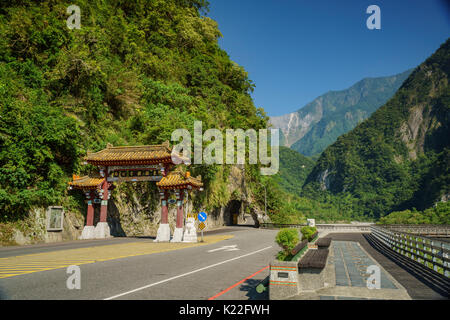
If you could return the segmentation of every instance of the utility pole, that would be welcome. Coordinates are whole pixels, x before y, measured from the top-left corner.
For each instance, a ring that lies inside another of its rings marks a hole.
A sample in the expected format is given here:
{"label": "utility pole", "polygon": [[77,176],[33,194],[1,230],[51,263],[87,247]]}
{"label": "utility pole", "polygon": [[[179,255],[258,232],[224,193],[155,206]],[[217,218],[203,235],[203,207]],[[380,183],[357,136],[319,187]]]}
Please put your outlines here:
{"label": "utility pole", "polygon": [[184,225],[186,224],[187,216],[188,212],[189,213],[188,209],[188,205],[189,197],[188,192],[189,191],[185,190],[185,195],[186,203],[185,208],[184,221]]}
{"label": "utility pole", "polygon": [[265,199],[264,197],[265,201],[265,214],[267,217],[267,193],[266,186],[264,184],[260,183],[264,188],[265,192]]}
{"label": "utility pole", "polygon": [[265,214],[267,217],[267,201],[266,197],[267,197],[266,187],[264,184],[265,194]]}

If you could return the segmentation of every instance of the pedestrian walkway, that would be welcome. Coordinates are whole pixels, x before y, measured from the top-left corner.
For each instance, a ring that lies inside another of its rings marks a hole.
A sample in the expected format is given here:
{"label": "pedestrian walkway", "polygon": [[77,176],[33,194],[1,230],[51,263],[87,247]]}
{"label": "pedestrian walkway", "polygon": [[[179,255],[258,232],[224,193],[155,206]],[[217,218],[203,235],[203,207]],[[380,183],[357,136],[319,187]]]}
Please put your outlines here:
{"label": "pedestrian walkway", "polygon": [[410,297],[415,300],[432,299],[448,299],[441,294],[426,280],[424,276],[412,269],[406,266],[387,251],[376,246],[370,241],[371,237],[369,233],[363,234],[359,233],[333,233],[326,236],[331,238],[335,241],[351,241],[358,242],[365,251],[369,253],[372,258],[376,261],[397,281],[406,289]]}
{"label": "pedestrian walkway", "polygon": [[[330,259],[329,264],[334,262],[336,278],[336,286],[363,287],[367,287],[367,278],[368,280],[367,268],[372,265],[378,265],[373,259],[368,256],[358,244],[357,242],[341,241],[334,241],[334,259]],[[385,271],[380,270],[381,281],[380,282],[380,287],[386,289],[398,289],[387,276]]]}
{"label": "pedestrian walkway", "polygon": [[[371,256],[361,246],[358,242],[352,241],[333,240],[330,248],[330,252],[324,272],[324,280],[325,287],[315,291],[304,291],[290,299],[297,300],[382,300],[410,300],[411,298],[404,287],[399,283]],[[367,281],[369,276],[368,269],[371,265],[379,268],[380,272],[380,288],[368,288]]]}

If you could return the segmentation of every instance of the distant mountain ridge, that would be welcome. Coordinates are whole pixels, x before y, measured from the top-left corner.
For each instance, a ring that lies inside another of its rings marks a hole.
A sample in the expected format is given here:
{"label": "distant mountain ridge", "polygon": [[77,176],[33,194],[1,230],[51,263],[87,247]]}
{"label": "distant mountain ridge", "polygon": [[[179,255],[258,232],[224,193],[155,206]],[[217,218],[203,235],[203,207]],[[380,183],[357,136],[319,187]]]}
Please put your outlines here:
{"label": "distant mountain ridge", "polygon": [[308,156],[316,155],[321,152],[341,135],[351,130],[359,123],[366,119],[375,111],[389,100],[411,73],[412,69],[399,74],[387,77],[365,78],[347,89],[339,91],[331,91],[319,97],[302,108],[295,112],[277,117],[271,117],[270,122],[273,127],[281,129],[281,144]]}
{"label": "distant mountain ridge", "polygon": [[450,197],[450,91],[449,83],[450,64],[450,38],[430,57],[415,69],[392,98],[364,121],[348,133],[341,136],[336,141],[322,152],[320,157],[303,187],[304,194],[316,198],[322,193],[337,195],[346,194],[353,198],[363,214],[378,218],[394,211],[416,208],[422,210],[431,207],[439,201],[448,201]]}

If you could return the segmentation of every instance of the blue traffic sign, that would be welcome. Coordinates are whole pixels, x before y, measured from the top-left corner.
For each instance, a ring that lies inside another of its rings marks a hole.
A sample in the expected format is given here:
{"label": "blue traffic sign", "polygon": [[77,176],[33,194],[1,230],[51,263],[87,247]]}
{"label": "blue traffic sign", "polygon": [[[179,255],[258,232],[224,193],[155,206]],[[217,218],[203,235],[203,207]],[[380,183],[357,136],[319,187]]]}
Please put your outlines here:
{"label": "blue traffic sign", "polygon": [[198,215],[198,220],[202,222],[204,222],[207,218],[207,214],[204,212],[200,212]]}

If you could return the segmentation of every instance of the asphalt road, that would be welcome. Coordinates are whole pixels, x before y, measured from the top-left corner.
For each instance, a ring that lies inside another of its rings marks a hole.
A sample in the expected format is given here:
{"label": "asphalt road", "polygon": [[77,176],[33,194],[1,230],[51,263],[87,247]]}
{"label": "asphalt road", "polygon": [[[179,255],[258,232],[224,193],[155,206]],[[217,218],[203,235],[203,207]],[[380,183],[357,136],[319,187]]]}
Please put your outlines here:
{"label": "asphalt road", "polygon": [[[274,257],[279,248],[274,241],[277,230],[267,230],[244,227],[234,227],[216,231],[211,233],[223,233],[235,235],[230,239],[208,245],[118,259],[81,265],[81,289],[67,289],[66,282],[70,275],[65,268],[32,273],[0,279],[0,299],[146,299],[156,300],[161,299],[194,299],[205,300],[213,297],[217,299],[267,299],[266,293],[258,294],[254,288],[270,274],[268,268],[264,269]],[[43,245],[4,249],[0,250],[0,257],[85,247],[141,241],[145,240],[136,238],[120,238],[112,240],[72,242],[68,243]],[[229,246],[227,251],[221,247]]]}
{"label": "asphalt road", "polygon": [[[89,240],[78,241],[78,240],[53,243],[48,243],[28,245],[5,247],[0,247],[0,258],[10,257],[20,255],[67,250],[71,249],[86,248],[94,246],[101,246],[134,242],[147,239],[155,239],[155,237],[147,237],[144,236],[140,237],[120,237],[107,239]],[[235,226],[233,227],[227,227],[204,232],[205,235],[220,234],[229,233],[235,231],[242,231],[245,226]]]}

